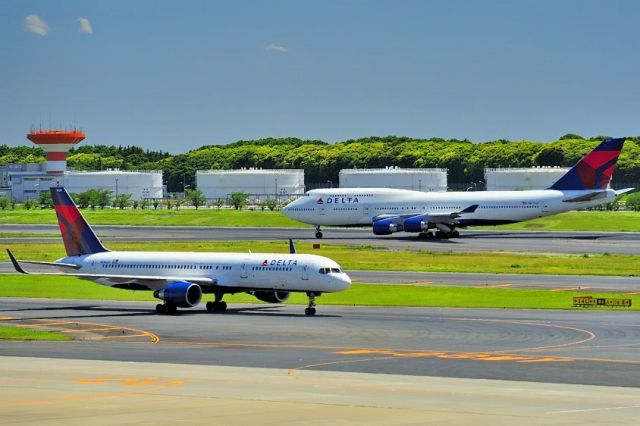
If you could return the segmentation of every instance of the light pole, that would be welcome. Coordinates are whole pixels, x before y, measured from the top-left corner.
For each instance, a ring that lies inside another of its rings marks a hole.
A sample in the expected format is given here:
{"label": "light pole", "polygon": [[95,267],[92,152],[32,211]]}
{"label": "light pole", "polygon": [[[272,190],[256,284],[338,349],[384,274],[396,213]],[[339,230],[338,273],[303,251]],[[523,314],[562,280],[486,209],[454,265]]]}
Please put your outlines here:
{"label": "light pole", "polygon": [[115,197],[117,200],[118,196],[118,178],[115,178]]}
{"label": "light pole", "polygon": [[278,201],[278,180],[279,179],[275,178],[275,192],[276,204]]}

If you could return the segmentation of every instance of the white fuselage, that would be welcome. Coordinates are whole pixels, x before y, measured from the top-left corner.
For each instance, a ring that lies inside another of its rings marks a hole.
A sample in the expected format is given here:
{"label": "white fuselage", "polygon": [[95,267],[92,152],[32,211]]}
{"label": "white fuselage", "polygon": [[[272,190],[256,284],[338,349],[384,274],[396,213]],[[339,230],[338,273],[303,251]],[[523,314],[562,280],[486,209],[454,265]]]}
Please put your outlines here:
{"label": "white fuselage", "polygon": [[564,201],[594,192],[590,190],[570,191],[548,190],[454,192],[441,192],[427,193],[407,190],[384,188],[340,188],[338,189],[321,189],[308,191],[305,195],[287,205],[283,210],[285,215],[301,222],[316,225],[339,226],[354,226],[371,225],[374,218],[384,215],[413,215],[458,212],[472,205],[479,205],[473,213],[466,213],[459,218],[460,226],[492,225],[524,221],[567,211],[587,208],[613,201],[617,194],[611,189],[606,190],[606,197],[588,201],[570,202]]}
{"label": "white fuselage", "polygon": [[[213,288],[218,287],[223,291],[229,288],[253,290],[262,290],[318,292],[335,292],[347,289],[351,283],[350,279],[337,263],[330,259],[321,256],[305,254],[247,253],[148,252],[110,251],[60,259],[56,262],[79,265],[80,269],[74,272],[79,273],[112,276],[129,276],[168,277],[172,279],[207,278],[213,281]],[[123,279],[100,277],[94,278],[84,278],[108,286],[125,283]],[[164,284],[155,283],[151,290],[161,289]]]}

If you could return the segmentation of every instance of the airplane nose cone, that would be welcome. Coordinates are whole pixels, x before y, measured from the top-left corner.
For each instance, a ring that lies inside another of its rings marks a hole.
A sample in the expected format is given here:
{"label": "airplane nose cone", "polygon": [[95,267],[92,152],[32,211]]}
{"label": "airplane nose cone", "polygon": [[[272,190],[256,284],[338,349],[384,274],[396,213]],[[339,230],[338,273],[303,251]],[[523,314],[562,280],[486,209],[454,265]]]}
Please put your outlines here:
{"label": "airplane nose cone", "polygon": [[338,284],[341,288],[340,287],[340,291],[348,289],[351,285],[351,283],[352,283],[350,278],[346,273],[342,273],[340,277],[338,277]]}

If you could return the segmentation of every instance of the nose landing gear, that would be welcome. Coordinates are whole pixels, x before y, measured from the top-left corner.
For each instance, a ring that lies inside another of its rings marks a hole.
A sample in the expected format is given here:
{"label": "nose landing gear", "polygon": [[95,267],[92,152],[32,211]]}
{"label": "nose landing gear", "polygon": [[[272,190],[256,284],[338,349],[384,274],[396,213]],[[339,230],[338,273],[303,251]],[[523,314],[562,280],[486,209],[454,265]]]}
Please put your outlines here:
{"label": "nose landing gear", "polygon": [[321,239],[323,237],[323,233],[321,232],[320,225],[316,225],[315,227],[316,231],[315,236],[317,239]]}

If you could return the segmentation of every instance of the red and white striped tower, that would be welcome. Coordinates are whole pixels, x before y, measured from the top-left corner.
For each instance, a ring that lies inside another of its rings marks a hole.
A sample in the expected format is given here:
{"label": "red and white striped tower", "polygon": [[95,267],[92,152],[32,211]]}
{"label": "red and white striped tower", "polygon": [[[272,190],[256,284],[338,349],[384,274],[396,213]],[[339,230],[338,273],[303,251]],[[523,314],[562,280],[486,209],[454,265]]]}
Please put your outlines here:
{"label": "red and white striped tower", "polygon": [[67,152],[76,144],[82,141],[87,136],[81,131],[74,129],[69,131],[57,130],[43,130],[32,130],[26,137],[45,151],[47,160],[46,169],[47,174],[63,174],[66,170],[66,162]]}

